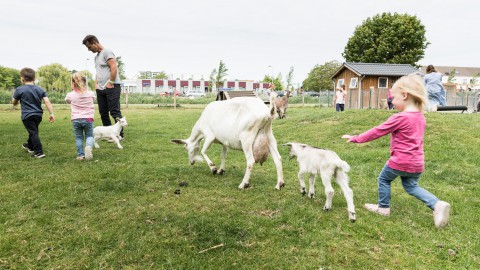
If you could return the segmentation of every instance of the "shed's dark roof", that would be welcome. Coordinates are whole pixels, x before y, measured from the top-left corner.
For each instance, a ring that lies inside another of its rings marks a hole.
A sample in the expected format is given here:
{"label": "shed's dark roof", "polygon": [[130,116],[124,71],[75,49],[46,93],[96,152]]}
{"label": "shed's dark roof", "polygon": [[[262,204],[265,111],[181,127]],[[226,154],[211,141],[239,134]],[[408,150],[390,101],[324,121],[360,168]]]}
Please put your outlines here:
{"label": "shed's dark roof", "polygon": [[364,75],[387,76],[402,76],[418,72],[418,73],[422,73],[419,70],[409,64],[395,64],[373,63],[361,63],[345,62],[335,73],[332,77],[335,77],[339,72],[345,68],[349,69],[361,76]]}

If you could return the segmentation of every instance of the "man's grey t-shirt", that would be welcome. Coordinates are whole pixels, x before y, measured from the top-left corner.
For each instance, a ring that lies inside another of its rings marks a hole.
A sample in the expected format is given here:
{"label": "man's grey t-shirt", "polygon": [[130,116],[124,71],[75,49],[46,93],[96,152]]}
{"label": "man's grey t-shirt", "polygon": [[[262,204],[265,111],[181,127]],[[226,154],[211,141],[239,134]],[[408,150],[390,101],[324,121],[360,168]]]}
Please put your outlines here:
{"label": "man's grey t-shirt", "polygon": [[[106,88],[106,84],[110,79],[110,67],[107,62],[109,59],[116,58],[114,54],[111,50],[105,48],[95,56],[95,60],[96,76],[98,85],[98,89],[103,90]],[[116,85],[117,84],[120,84],[120,81],[118,73],[118,65],[117,68],[117,73],[114,81]]]}
{"label": "man's grey t-shirt", "polygon": [[39,116],[43,116],[43,110],[41,106],[42,99],[47,96],[46,92],[39,86],[27,84],[28,85],[23,85],[17,88],[13,95],[13,98],[20,101],[21,105],[21,115],[22,121],[29,117],[35,115]]}

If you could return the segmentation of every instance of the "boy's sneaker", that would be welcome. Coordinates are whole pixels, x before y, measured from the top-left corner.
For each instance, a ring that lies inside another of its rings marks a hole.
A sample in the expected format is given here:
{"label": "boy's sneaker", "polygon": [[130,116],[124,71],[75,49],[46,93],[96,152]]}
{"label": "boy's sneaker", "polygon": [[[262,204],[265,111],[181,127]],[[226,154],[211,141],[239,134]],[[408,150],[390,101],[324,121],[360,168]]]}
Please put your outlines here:
{"label": "boy's sneaker", "polygon": [[45,157],[45,154],[41,153],[37,153],[32,156],[35,158],[36,158],[40,159]]}
{"label": "boy's sneaker", "polygon": [[28,147],[28,143],[23,143],[22,146],[22,148],[26,150],[28,153],[33,154],[34,152],[33,150]]}
{"label": "boy's sneaker", "polygon": [[88,146],[86,146],[84,150],[85,152],[85,158],[86,160],[90,160],[94,158],[93,157],[92,148]]}
{"label": "boy's sneaker", "polygon": [[435,204],[434,209],[434,214],[433,212],[434,219],[434,223],[437,228],[442,228],[446,226],[448,222],[450,213],[450,209],[451,207],[449,203],[443,201],[439,201]]}

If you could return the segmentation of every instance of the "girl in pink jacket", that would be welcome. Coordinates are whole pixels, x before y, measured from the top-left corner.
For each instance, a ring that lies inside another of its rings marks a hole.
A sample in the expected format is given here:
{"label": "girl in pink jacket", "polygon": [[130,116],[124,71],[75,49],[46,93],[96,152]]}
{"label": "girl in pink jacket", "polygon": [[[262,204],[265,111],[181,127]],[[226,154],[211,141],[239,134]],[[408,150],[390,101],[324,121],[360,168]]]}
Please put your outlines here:
{"label": "girl in pink jacket", "polygon": [[419,180],[421,175],[424,170],[424,159],[423,140],[426,123],[423,113],[426,106],[425,88],[422,79],[417,75],[409,75],[401,78],[394,84],[391,91],[393,100],[392,103],[400,112],[390,117],[386,122],[363,133],[357,136],[343,135],[342,138],[354,143],[362,143],[374,140],[388,134],[391,134],[390,158],[384,167],[378,178],[378,194],[379,196],[377,204],[364,204],[367,210],[386,216],[390,216],[391,182],[398,176],[400,176],[405,191],[423,202],[434,211],[434,223],[437,228],[445,227],[448,222],[450,210],[450,204],[440,200],[437,197],[418,185]]}

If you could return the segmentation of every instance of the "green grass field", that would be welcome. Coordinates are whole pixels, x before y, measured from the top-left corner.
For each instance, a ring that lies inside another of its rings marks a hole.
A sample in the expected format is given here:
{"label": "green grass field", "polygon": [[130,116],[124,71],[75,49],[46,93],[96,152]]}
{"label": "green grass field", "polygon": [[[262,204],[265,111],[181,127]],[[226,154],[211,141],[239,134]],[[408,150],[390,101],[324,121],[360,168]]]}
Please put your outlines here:
{"label": "green grass field", "polygon": [[[5,269],[480,269],[479,213],[480,207],[480,136],[480,114],[436,113],[427,114],[427,129],[425,139],[426,170],[420,182],[421,186],[453,205],[450,223],[443,231],[434,228],[431,210],[404,192],[398,180],[394,182],[392,194],[392,215],[387,218],[365,211],[362,204],[377,202],[377,176],[389,156],[389,136],[367,144],[349,144],[339,137],[344,134],[358,134],[386,120],[393,112],[373,110],[349,110],[337,114],[331,108],[295,107],[289,109],[288,118],[274,121],[274,131],[282,157],[286,187],[280,191],[275,190],[276,176],[274,165],[270,157],[264,165],[254,167],[248,190],[237,190],[245,170],[244,154],[238,151],[230,151],[227,158],[226,175],[211,175],[206,163],[189,164],[184,148],[169,141],[173,138],[187,138],[202,108],[161,109],[151,105],[133,106],[122,111],[130,124],[125,131],[124,150],[117,150],[113,144],[100,142],[101,149],[94,149],[94,161],[77,161],[73,134],[67,105],[54,105],[57,122],[50,124],[45,118],[39,130],[47,157],[40,160],[32,159],[20,146],[28,137],[20,119],[20,112],[2,104],[0,114],[0,268]],[[322,211],[325,200],[321,181],[317,180],[316,198],[312,200],[301,196],[297,179],[298,166],[296,160],[288,160],[287,148],[280,145],[289,141],[297,141],[336,151],[352,168],[349,174],[357,212],[357,222],[349,223],[344,197],[338,186],[334,185],[336,192],[332,211]],[[214,144],[208,155],[218,164],[221,148]],[[187,187],[179,187],[180,181],[189,182]],[[97,113],[95,124],[101,123]]]}

